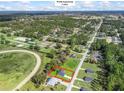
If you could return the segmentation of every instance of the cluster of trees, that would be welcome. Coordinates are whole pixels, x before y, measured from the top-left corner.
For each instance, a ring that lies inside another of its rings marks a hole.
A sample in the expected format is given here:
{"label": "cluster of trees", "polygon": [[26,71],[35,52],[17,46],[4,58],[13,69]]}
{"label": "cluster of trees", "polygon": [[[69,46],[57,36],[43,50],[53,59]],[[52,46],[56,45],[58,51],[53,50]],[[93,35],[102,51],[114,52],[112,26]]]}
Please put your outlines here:
{"label": "cluster of trees", "polygon": [[[76,27],[76,28],[80,27],[86,23],[88,21],[86,20],[82,20],[84,19],[78,20],[80,19],[74,19],[68,16],[64,16],[58,15],[60,16],[55,16],[49,17],[45,19],[41,18],[39,19],[35,19],[31,18],[33,19],[29,21],[30,20],[26,20],[26,15],[25,18],[21,17],[19,17],[23,19],[19,19],[24,21],[18,21],[20,20],[16,21],[4,22],[0,23],[0,26],[5,27],[12,28],[8,30],[4,30],[4,28],[1,32],[8,34],[10,34],[14,31],[15,31],[14,34],[14,35],[18,36],[29,37],[29,38],[31,37],[37,39],[42,40],[42,38],[45,34],[46,35],[50,34],[53,30],[53,29],[58,28],[60,28],[61,31],[60,31],[56,33],[60,33],[60,35],[62,35],[61,32],[62,30],[63,35],[64,34],[72,33],[74,28]],[[87,26],[86,25],[86,29],[88,29],[91,27]],[[31,17],[29,16],[27,16],[27,19]],[[23,31],[20,31],[21,30]]]}
{"label": "cluster of trees", "polygon": [[[45,70],[46,74],[49,70],[55,66],[62,66],[60,65],[64,64],[65,61],[67,56],[70,54],[70,50],[67,48],[66,50],[58,51],[56,51],[56,54],[55,53],[53,54],[54,53],[48,54],[47,53],[47,57],[51,58],[52,59],[51,62],[46,64],[44,72]],[[58,56],[53,56],[56,55]]]}
{"label": "cluster of trees", "polygon": [[103,23],[100,29],[100,31],[106,33],[107,36],[116,36],[117,33],[114,31],[115,29],[113,25],[109,25],[104,23],[104,25]]}
{"label": "cluster of trees", "polygon": [[0,44],[9,44],[10,42],[6,39],[4,35],[0,35]]}
{"label": "cluster of trees", "polygon": [[29,47],[30,49],[38,51],[40,50],[40,46],[39,46],[36,44],[30,44]]}
{"label": "cluster of trees", "polygon": [[6,21],[10,21],[14,19],[14,17],[9,15],[0,15],[0,21],[2,22]]}
{"label": "cluster of trees", "polygon": [[106,73],[108,77],[107,80],[108,84],[107,82],[107,88],[105,89],[110,90],[124,90],[124,83],[123,85],[124,79],[124,75],[123,71],[124,73],[124,67],[123,69],[124,65],[124,49],[123,45],[122,47],[117,46],[113,44],[108,45],[106,46],[104,54],[105,54],[105,64],[107,71],[107,73]]}
{"label": "cluster of trees", "polygon": [[124,65],[124,46],[118,45],[116,45],[112,43],[108,44],[103,40],[98,40],[95,44],[91,45],[94,47],[91,49],[101,51],[103,55],[104,59],[105,60],[101,63],[102,65],[103,71],[102,73],[104,74],[102,78],[101,76],[101,80],[103,80],[99,83],[103,86],[103,89],[108,90],[124,90],[124,83],[123,85],[124,79],[124,67],[123,69]]}
{"label": "cluster of trees", "polygon": [[67,42],[68,44],[72,46],[77,45],[86,45],[88,38],[88,36],[86,34],[82,33],[80,34],[75,34],[70,37]]}
{"label": "cluster of trees", "polygon": [[79,19],[74,19],[69,16],[60,15],[58,16],[53,16],[47,19],[51,20],[55,20],[53,21],[56,26],[58,26],[62,27],[67,28],[80,27],[85,24],[86,21],[87,23],[87,20]]}
{"label": "cluster of trees", "polygon": [[47,75],[47,74],[43,72],[39,72],[39,73],[35,75],[35,76],[31,78],[31,81],[35,84],[33,85],[37,88],[40,87],[41,84],[43,84]]}
{"label": "cluster of trees", "polygon": [[51,51],[50,53],[46,53],[45,56],[44,54],[42,59],[45,57],[49,58],[52,60],[50,62],[45,64],[44,67],[43,71],[39,71],[31,80],[34,84],[36,88],[40,87],[40,85],[44,83],[48,73],[48,71],[51,71],[49,70],[55,66],[62,66],[60,65],[64,64],[65,60],[66,60],[66,56],[70,54],[70,52],[68,48],[66,50],[60,51]]}
{"label": "cluster of trees", "polygon": [[122,41],[123,46],[124,44],[124,30],[120,30],[120,37]]}
{"label": "cluster of trees", "polygon": [[123,46],[124,44],[124,24],[123,26],[124,22],[122,21],[120,21],[120,24],[118,32],[120,33],[120,37],[122,41]]}

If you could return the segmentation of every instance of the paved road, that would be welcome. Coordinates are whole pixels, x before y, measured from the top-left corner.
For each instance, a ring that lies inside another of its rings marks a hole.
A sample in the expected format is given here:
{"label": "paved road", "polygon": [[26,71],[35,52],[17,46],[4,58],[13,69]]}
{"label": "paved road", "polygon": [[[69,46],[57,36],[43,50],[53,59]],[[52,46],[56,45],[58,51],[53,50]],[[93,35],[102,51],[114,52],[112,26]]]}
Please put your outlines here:
{"label": "paved road", "polygon": [[39,68],[41,63],[41,59],[39,55],[33,52],[26,50],[4,50],[6,51],[1,51],[0,54],[4,53],[17,52],[22,52],[31,54],[35,56],[36,60],[36,64],[34,68],[30,74],[16,86],[13,90],[14,91],[21,88],[24,84],[25,84],[35,75]]}
{"label": "paved road", "polygon": [[101,26],[101,25],[103,22],[102,18],[101,21],[99,25],[95,28],[95,33],[91,41],[89,41],[89,43],[85,53],[84,53],[80,62],[76,70],[71,82],[67,87],[66,91],[71,91],[72,88],[75,80],[76,80],[76,78],[81,67],[88,53],[92,43],[93,43],[98,31]]}

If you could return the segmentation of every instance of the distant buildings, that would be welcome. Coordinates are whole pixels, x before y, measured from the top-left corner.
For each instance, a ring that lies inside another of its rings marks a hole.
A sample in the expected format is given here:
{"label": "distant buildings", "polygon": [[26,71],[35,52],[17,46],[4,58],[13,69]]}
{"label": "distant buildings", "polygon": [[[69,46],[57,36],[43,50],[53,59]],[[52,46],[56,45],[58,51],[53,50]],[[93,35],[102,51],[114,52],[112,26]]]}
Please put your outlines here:
{"label": "distant buildings", "polygon": [[76,54],[71,54],[70,56],[71,58],[75,58],[76,56]]}
{"label": "distant buildings", "polygon": [[122,43],[121,39],[118,37],[112,37],[112,41],[114,44],[118,44]]}
{"label": "distant buildings", "polygon": [[25,42],[27,38],[25,37],[18,37],[14,39],[17,41]]}
{"label": "distant buildings", "polygon": [[106,41],[107,43],[111,43],[112,41],[112,37],[108,36],[107,38],[106,36]]}
{"label": "distant buildings", "polygon": [[102,54],[98,51],[94,51],[93,54],[93,60],[97,62],[101,60],[103,60]]}
{"label": "distant buildings", "polygon": [[30,41],[31,39],[32,38],[22,37],[18,37],[14,39],[17,41],[26,42],[26,41]]}
{"label": "distant buildings", "polygon": [[107,35],[103,32],[99,32],[96,38],[99,39],[106,39],[106,42],[109,43],[119,44],[123,42],[121,40],[118,33],[117,36],[105,36]]}
{"label": "distant buildings", "polygon": [[99,39],[105,39],[106,35],[104,32],[100,32],[100,34],[99,32],[96,38]]}
{"label": "distant buildings", "polygon": [[106,41],[109,43],[111,43],[111,42],[115,44],[119,44],[122,43],[121,39],[120,38],[115,36],[112,37],[108,36],[110,37],[106,37]]}

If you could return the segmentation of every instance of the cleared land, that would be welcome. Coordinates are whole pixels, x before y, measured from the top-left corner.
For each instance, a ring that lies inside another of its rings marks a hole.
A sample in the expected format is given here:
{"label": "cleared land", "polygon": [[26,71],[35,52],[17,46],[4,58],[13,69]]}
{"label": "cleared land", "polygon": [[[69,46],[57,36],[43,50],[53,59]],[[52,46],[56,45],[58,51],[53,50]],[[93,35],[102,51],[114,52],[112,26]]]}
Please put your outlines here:
{"label": "cleared land", "polygon": [[0,90],[10,90],[17,86],[17,84],[21,82],[32,70],[34,68],[36,59],[35,58],[34,56],[26,53],[3,53],[5,54],[0,54]]}

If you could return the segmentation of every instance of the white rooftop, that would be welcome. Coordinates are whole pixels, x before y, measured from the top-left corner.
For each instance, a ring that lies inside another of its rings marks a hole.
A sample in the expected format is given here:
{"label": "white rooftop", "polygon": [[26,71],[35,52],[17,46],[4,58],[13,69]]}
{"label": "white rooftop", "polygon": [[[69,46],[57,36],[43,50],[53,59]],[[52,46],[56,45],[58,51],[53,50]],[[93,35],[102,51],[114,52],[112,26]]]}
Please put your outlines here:
{"label": "white rooftop", "polygon": [[47,85],[54,86],[59,82],[60,82],[60,80],[56,78],[50,78],[50,79],[47,83]]}

